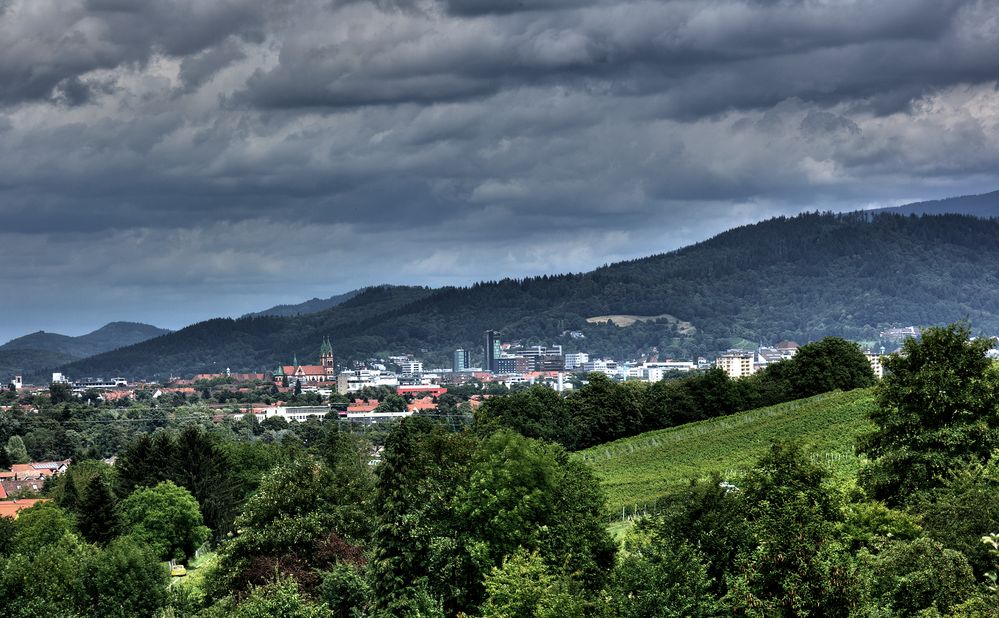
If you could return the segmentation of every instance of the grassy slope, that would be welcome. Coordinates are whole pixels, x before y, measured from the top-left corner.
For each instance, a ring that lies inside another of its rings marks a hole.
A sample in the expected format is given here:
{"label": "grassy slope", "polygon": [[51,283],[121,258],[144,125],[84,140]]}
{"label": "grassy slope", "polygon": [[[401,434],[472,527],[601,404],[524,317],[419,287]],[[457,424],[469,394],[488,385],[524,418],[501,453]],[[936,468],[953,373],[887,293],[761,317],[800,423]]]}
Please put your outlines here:
{"label": "grassy slope", "polygon": [[579,452],[576,456],[590,464],[604,485],[612,512],[651,502],[694,479],[718,470],[729,478],[737,478],[761,456],[773,441],[784,440],[800,444],[839,478],[847,478],[855,474],[860,462],[853,449],[855,437],[872,428],[865,415],[875,405],[872,389],[861,389],[845,393],[836,392],[673,428],[651,432],[598,446]]}

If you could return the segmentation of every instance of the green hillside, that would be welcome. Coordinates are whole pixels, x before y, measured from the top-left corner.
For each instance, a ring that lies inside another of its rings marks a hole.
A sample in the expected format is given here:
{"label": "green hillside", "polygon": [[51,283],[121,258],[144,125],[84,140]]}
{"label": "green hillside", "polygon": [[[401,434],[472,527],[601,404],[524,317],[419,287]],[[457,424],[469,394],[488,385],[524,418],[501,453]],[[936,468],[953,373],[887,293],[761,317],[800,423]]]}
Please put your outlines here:
{"label": "green hillside", "polygon": [[563,345],[565,349],[621,359],[647,354],[688,359],[741,345],[790,339],[803,343],[831,335],[876,342],[880,331],[891,326],[944,324],[968,318],[977,334],[999,333],[999,273],[991,266],[999,262],[999,221],[954,215],[914,217],[860,213],[838,215],[813,213],[740,227],[681,250],[599,268],[591,272],[479,283],[467,288],[371,288],[332,309],[309,315],[207,321],[150,341],[64,366],[67,375],[120,375],[133,378],[191,374],[229,366],[234,371],[264,370],[296,353],[303,359],[315,358],[323,337],[331,336],[337,361],[345,364],[392,351],[418,354],[427,366],[448,366],[454,348],[472,350],[472,364],[482,363],[483,331],[499,330],[505,340]]}
{"label": "green hillside", "polygon": [[8,375],[21,374],[28,378],[46,377],[51,369],[70,362],[146,341],[171,332],[148,324],[125,322],[112,322],[90,333],[78,337],[40,331],[16,338],[0,346],[0,380]]}
{"label": "green hillside", "polygon": [[575,455],[590,464],[601,481],[608,495],[608,506],[613,511],[649,504],[693,478],[701,478],[716,470],[735,480],[764,453],[772,442],[782,440],[802,445],[840,479],[855,475],[860,462],[853,449],[855,437],[872,428],[865,416],[874,405],[873,389],[859,389],[851,392],[835,392],[673,428],[650,432],[580,451]]}

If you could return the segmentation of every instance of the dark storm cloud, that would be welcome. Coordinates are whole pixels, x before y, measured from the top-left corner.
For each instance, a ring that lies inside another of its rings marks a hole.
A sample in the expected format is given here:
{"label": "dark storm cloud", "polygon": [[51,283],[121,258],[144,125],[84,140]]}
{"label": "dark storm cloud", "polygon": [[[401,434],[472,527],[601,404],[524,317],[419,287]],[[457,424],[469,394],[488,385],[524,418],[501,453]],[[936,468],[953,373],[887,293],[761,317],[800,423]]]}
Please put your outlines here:
{"label": "dark storm cloud", "polygon": [[264,4],[248,0],[219,0],[207,3],[193,0],[33,0],[29,2],[7,2],[0,18],[0,103],[19,103],[35,100],[49,100],[78,104],[89,100],[90,82],[82,76],[94,71],[112,69],[125,65],[145,65],[156,53],[180,57],[197,53],[234,35],[251,36],[263,26]]}
{"label": "dark storm cloud", "polygon": [[885,102],[893,99],[895,108],[928,91],[953,84],[999,78],[999,45],[991,3],[930,0],[870,2],[653,2],[578,4],[570,11],[563,2],[521,4],[479,1],[443,3],[444,14],[380,13],[380,26],[339,31],[331,16],[327,30],[298,30],[282,42],[277,65],[256,71],[236,99],[267,107],[345,107],[477,97],[526,84],[556,84],[628,95],[667,94],[662,114],[690,118],[725,110],[766,107],[792,96],[827,104],[861,98],[885,113]]}
{"label": "dark storm cloud", "polygon": [[31,328],[55,328],[68,296],[87,297],[74,314],[91,329],[105,317],[153,320],[174,328],[195,317],[257,310],[278,293],[282,303],[384,281],[434,284],[593,267],[612,260],[670,249],[734,225],[807,208],[845,209],[992,190],[999,186],[999,14],[994,0],[684,0],[680,1],[540,0],[217,0],[0,0],[0,261],[12,269],[0,283],[0,310],[15,335]]}

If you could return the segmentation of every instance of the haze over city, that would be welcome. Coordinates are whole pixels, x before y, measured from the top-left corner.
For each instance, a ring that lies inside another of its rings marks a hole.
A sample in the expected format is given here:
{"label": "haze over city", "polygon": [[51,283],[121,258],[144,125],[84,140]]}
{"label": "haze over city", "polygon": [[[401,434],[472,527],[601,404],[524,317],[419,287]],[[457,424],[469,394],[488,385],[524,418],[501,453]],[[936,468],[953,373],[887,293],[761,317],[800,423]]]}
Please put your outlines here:
{"label": "haze over city", "polygon": [[143,321],[170,328],[379,283],[458,284],[510,276],[585,270],[608,262],[674,249],[743,223],[806,210],[851,210],[995,190],[999,185],[999,28],[994,1],[772,2],[391,1],[361,2],[230,0],[220,1],[4,0],[0,5],[0,257],[0,341],[40,328],[78,335],[111,320]]}

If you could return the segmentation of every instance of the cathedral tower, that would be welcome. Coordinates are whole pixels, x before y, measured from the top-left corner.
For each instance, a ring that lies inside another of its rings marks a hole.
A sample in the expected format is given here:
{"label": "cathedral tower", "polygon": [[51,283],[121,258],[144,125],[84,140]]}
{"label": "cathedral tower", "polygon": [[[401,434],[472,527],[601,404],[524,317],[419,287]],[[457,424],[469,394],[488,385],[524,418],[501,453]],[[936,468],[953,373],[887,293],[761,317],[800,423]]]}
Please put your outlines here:
{"label": "cathedral tower", "polygon": [[331,344],[327,336],[323,341],[320,351],[320,363],[329,381],[335,379],[335,369],[334,358]]}

